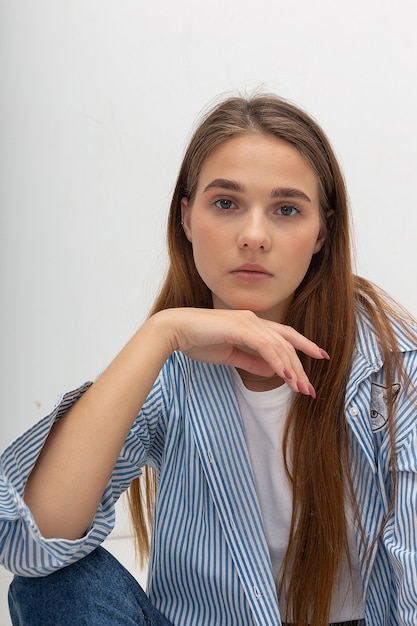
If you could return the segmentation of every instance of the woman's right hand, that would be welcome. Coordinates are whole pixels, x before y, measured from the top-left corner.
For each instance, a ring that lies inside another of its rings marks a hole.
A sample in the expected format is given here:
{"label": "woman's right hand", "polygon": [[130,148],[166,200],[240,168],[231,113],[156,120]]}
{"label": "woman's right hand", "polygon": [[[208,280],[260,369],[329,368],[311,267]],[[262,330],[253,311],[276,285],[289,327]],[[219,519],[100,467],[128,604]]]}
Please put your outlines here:
{"label": "woman's right hand", "polygon": [[324,350],[289,326],[260,318],[251,311],[240,311],[220,309],[206,309],[181,308],[166,310],[156,314],[154,321],[161,323],[168,331],[172,349],[181,351],[191,358],[200,361],[229,365],[239,368],[260,376],[271,376],[277,373],[294,390],[315,397],[315,393],[298,357],[297,349],[316,359],[330,358]]}

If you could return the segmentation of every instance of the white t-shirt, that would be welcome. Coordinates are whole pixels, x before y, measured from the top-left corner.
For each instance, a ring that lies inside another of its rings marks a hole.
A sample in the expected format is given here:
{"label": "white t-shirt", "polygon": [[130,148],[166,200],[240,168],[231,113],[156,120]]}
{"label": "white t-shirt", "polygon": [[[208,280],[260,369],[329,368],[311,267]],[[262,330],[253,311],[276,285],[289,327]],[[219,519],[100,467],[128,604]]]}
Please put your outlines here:
{"label": "white t-shirt", "polygon": [[[236,370],[231,368],[235,392],[246,435],[247,443],[263,520],[275,580],[279,582],[279,574],[288,543],[292,509],[292,490],[285,471],[282,452],[282,442],[285,423],[289,408],[295,393],[285,384],[273,390],[261,392],[250,391],[246,388]],[[330,622],[346,621],[364,618],[364,610],[361,578],[352,522],[353,513],[348,506],[347,510],[348,528],[348,540],[350,549],[352,576],[346,561],[342,566],[339,579],[334,595],[330,615]],[[280,602],[286,602],[282,597]]]}

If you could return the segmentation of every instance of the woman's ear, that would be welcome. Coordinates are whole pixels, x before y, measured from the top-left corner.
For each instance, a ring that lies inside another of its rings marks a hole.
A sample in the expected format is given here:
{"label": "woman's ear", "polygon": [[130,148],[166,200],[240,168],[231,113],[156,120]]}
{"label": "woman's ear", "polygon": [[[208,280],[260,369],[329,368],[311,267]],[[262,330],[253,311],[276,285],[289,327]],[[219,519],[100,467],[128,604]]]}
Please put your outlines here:
{"label": "woman's ear", "polygon": [[322,223],[316,243],[314,250],[314,254],[319,252],[323,246],[329,229],[333,220],[334,210],[328,210],[326,214],[326,223]]}
{"label": "woman's ear", "polygon": [[185,234],[188,240],[192,243],[191,220],[191,207],[189,203],[188,198],[184,197],[181,200],[181,224]]}

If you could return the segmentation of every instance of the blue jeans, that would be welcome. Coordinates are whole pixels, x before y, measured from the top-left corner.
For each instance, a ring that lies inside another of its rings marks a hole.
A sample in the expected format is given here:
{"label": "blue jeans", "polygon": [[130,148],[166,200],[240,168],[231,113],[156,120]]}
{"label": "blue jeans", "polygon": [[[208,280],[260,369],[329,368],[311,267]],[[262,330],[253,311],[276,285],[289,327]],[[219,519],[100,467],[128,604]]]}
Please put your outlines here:
{"label": "blue jeans", "polygon": [[145,592],[125,568],[108,552],[100,546],[88,556],[73,564],[45,577],[33,578],[15,576],[10,586],[8,601],[13,626],[171,626],[161,613],[153,606]]}

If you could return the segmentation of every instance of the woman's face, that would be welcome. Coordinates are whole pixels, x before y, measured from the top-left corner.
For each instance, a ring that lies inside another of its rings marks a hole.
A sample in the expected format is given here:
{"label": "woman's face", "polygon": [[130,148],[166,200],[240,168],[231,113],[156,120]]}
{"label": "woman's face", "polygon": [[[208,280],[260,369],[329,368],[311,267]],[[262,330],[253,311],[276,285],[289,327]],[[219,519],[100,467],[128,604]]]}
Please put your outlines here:
{"label": "woman's face", "polygon": [[227,141],[217,148],[207,159],[201,171],[194,200],[191,204],[185,197],[182,201],[182,220],[185,233],[192,246],[196,267],[202,279],[211,291],[215,308],[252,310],[262,317],[280,322],[284,320],[295,291],[305,276],[313,254],[319,251],[325,239],[325,229],[320,216],[318,183],[316,175],[295,147],[284,140],[258,133],[248,133]]}

